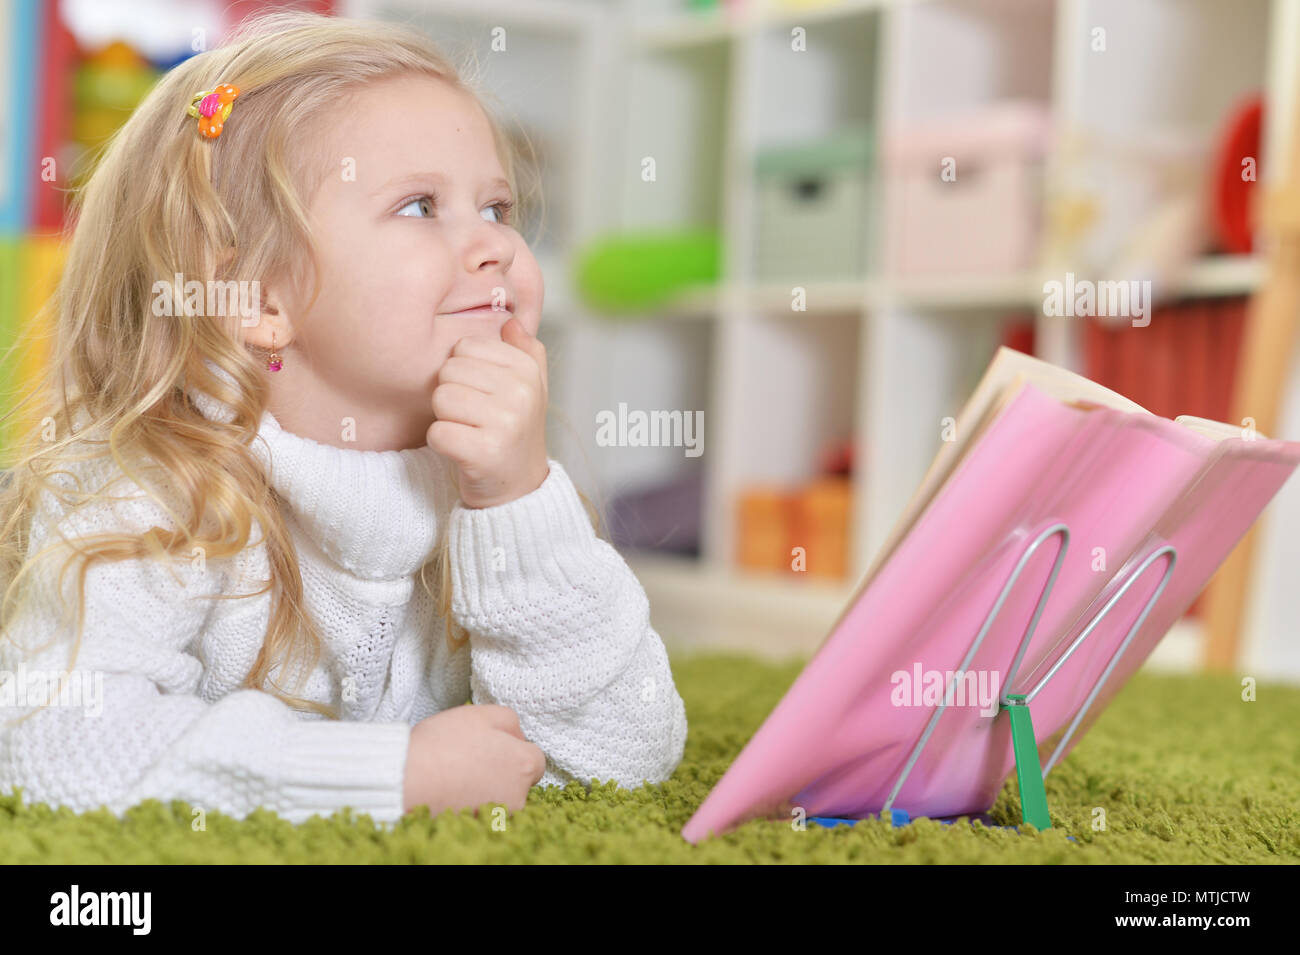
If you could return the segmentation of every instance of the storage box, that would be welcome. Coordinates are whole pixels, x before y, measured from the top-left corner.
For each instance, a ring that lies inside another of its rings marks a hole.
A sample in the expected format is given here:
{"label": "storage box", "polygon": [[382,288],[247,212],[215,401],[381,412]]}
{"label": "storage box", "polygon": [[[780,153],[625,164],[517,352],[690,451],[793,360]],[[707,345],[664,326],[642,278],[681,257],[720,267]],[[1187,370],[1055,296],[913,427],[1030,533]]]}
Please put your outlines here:
{"label": "storage box", "polygon": [[842,579],[848,575],[852,493],[850,478],[826,475],[802,487],[794,499],[791,547],[800,546],[805,548],[805,570],[809,575],[832,579]]}
{"label": "storage box", "polygon": [[609,539],[616,549],[656,551],[695,557],[700,557],[703,472],[696,468],[694,473],[650,486],[620,493],[608,503]]}
{"label": "storage box", "polygon": [[791,557],[788,548],[790,517],[790,497],[784,488],[768,486],[752,486],[739,492],[737,504],[737,564],[745,569],[782,572],[789,569]]}
{"label": "storage box", "polygon": [[[737,563],[743,568],[843,580],[848,575],[852,491],[849,477],[829,475],[820,477],[795,487],[756,485],[744,488],[738,496]],[[796,547],[803,549],[801,565],[796,569]]]}
{"label": "storage box", "polygon": [[868,218],[872,141],[868,128],[850,125],[831,136],[810,142],[761,150],[756,161],[756,245],[755,276],[761,281],[850,279],[863,277]]}
{"label": "storage box", "polygon": [[1043,212],[1043,164],[1050,138],[1050,112],[1039,103],[1011,101],[943,121],[902,129],[884,143],[885,269],[892,275],[955,273],[1009,273],[1035,267]]}

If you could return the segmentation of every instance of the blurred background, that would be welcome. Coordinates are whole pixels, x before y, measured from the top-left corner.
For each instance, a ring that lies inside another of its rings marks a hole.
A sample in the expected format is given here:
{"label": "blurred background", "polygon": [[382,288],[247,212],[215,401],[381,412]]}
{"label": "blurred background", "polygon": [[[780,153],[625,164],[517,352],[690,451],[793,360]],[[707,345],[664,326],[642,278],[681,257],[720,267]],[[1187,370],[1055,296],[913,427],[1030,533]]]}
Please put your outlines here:
{"label": "blurred background", "polygon": [[[86,161],[168,67],[217,44],[240,19],[269,8],[300,8],[349,17],[403,20],[426,31],[471,72],[538,158],[544,207],[530,238],[548,284],[542,329],[551,364],[550,451],[605,510],[612,539],[647,588],[654,625],[670,649],[731,648],[782,657],[815,650],[837,618],[940,446],[942,419],[955,417],[1000,344],[1076,370],[1168,418],[1182,413],[1228,421],[1249,300],[1269,275],[1256,191],[1281,178],[1294,119],[1300,18],[1296,0],[848,0],[833,2],[666,0],[319,0],[299,3],[201,0],[0,0],[0,331],[6,348],[34,316],[59,275],[66,194],[85,172]],[[1262,678],[1300,679],[1296,572],[1300,567],[1300,491],[1293,479],[1268,508],[1232,666]],[[1044,280],[1150,281],[1156,300],[1149,324],[1044,314]],[[1202,596],[1146,665],[1196,670],[1208,659]],[[43,359],[38,346],[11,353],[0,370],[6,394],[17,394]],[[1300,439],[1296,388],[1286,386],[1274,437]],[[792,547],[804,548],[805,565],[792,568]]]}

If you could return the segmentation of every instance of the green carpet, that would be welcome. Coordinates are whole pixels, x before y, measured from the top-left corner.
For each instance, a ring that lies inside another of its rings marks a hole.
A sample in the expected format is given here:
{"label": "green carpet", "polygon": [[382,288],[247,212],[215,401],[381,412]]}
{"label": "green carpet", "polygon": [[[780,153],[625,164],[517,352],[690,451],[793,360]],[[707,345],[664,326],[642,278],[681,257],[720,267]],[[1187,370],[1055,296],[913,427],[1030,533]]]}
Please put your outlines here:
{"label": "green carpet", "polygon": [[[1237,677],[1136,675],[1046,784],[1054,828],[1007,830],[921,820],[897,829],[878,819],[828,830],[814,824],[796,832],[788,821],[750,822],[730,834],[692,846],[680,838],[680,829],[800,671],[800,665],[773,666],[742,656],[698,656],[673,659],[675,680],[686,704],[690,728],[683,763],[668,783],[628,792],[611,783],[586,791],[575,782],[565,789],[533,789],[526,807],[494,830],[492,813],[410,814],[389,834],[347,813],[294,826],[266,811],[240,822],[209,812],[205,831],[193,831],[188,806],[150,801],[118,820],[105,810],[81,815],[44,806],[22,807],[16,793],[0,797],[0,861],[8,863],[503,863],[523,862],[682,863],[1295,863],[1300,861],[1300,688],[1260,685],[1255,702],[1243,702]],[[1000,824],[1019,821],[1014,773],[991,812]],[[1094,806],[1106,809],[1106,831],[1092,829]]]}

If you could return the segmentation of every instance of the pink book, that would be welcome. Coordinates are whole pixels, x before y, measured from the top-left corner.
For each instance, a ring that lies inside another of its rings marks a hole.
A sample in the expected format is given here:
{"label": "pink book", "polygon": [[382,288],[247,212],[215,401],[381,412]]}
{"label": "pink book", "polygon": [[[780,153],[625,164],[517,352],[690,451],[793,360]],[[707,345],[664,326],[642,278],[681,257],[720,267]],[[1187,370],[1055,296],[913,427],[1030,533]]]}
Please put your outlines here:
{"label": "pink book", "polygon": [[896,808],[915,816],[945,817],[986,812],[1015,766],[1007,706],[1007,694],[1027,694],[1043,775],[1065,758],[1105,706],[1183,613],[1300,461],[1300,445],[1189,415],[1168,420],[1079,375],[1003,346],[957,419],[955,440],[944,443],[862,584],[808,665],[683,829],[683,837],[693,843],[754,818],[834,817],[858,819]]}

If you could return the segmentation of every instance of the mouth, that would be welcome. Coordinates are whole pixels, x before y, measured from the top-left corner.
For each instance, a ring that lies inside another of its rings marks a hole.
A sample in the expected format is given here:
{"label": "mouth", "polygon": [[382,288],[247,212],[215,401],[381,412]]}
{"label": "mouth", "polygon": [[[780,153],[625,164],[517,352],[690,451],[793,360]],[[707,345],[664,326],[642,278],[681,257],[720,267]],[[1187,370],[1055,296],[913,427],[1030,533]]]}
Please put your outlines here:
{"label": "mouth", "polygon": [[443,313],[449,315],[459,315],[468,316],[481,315],[488,316],[504,314],[513,314],[514,311],[513,306],[509,306],[501,308],[494,308],[487,305],[483,305],[456,311]]}
{"label": "mouth", "polygon": [[[516,304],[512,298],[507,296],[481,301],[465,308],[446,312],[441,314],[466,316],[514,314]],[[498,306],[493,308],[495,302],[499,302]]]}

